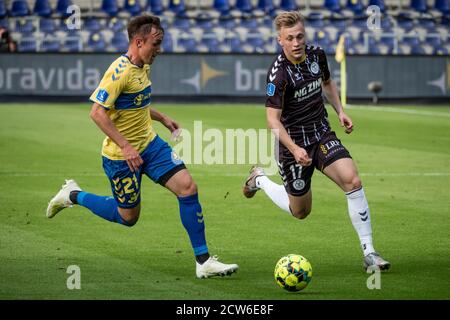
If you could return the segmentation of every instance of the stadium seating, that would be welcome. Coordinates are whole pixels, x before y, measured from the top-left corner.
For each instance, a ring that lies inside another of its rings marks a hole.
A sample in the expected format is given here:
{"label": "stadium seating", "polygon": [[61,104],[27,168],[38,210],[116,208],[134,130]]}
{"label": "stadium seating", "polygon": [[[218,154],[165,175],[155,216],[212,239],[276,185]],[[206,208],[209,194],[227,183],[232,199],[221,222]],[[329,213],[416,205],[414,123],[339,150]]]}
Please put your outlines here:
{"label": "stadium seating", "polygon": [[[10,1],[0,0],[0,24],[10,29],[20,48],[29,52],[38,51],[70,51],[121,52],[127,48],[126,27],[129,17],[147,11],[159,16],[166,32],[161,49],[166,52],[245,52],[272,53],[278,50],[273,23],[274,15],[284,10],[306,9],[305,14],[308,40],[322,46],[329,54],[333,53],[340,35],[347,34],[346,47],[349,53],[358,54],[447,54],[450,47],[450,0],[411,0],[406,4],[402,2],[400,11],[397,2],[392,0],[311,0],[307,2],[292,0],[211,0],[207,3],[190,0],[95,0],[89,1],[55,0],[14,0]],[[69,29],[65,23],[60,23],[62,17],[68,17],[67,7],[74,2],[81,7],[81,30]],[[380,30],[368,30],[365,8],[369,5],[377,5],[382,11]],[[58,36],[58,39],[49,39],[44,43],[46,35]],[[36,37],[35,41],[30,41],[30,37]]]}
{"label": "stadium seating", "polygon": [[125,0],[124,7],[125,10],[129,12],[132,16],[139,15],[137,14],[141,13],[141,8],[139,2],[136,0]]}
{"label": "stadium seating", "polygon": [[7,10],[6,5],[4,0],[0,0],[0,19],[2,19],[7,16]]}
{"label": "stadium seating", "polygon": [[19,42],[18,47],[18,51],[21,52],[36,52],[37,50],[37,45],[36,40],[32,39],[21,39],[23,40]]}
{"label": "stadium seating", "polygon": [[72,0],[59,0],[57,1],[56,12],[63,16],[68,16],[72,13],[68,12],[67,13],[67,8],[72,5]]}
{"label": "stadium seating", "polygon": [[296,6],[295,0],[281,0],[280,5],[280,9],[281,9],[285,11],[290,11],[298,9],[297,8],[297,4]]}
{"label": "stadium seating", "polygon": [[34,14],[44,17],[50,17],[53,11],[50,4],[49,0],[36,0],[33,11]]}
{"label": "stadium seating", "polygon": [[253,7],[252,2],[249,0],[236,0],[236,8],[245,13],[248,13],[252,11]]}
{"label": "stadium seating", "polygon": [[128,38],[124,33],[120,32],[119,33],[115,33],[111,41],[112,46],[119,52],[123,52],[125,53],[128,49]]}
{"label": "stadium seating", "polygon": [[164,11],[164,6],[162,0],[147,0],[147,2],[146,9],[154,14],[159,15],[161,15]]}
{"label": "stadium seating", "polygon": [[24,0],[13,0],[11,10],[9,15],[13,17],[26,16],[30,14],[30,10],[28,6],[28,3]]}
{"label": "stadium seating", "polygon": [[324,5],[327,9],[333,12],[340,12],[341,10],[340,4],[339,0],[325,0]]}
{"label": "stadium seating", "polygon": [[422,13],[427,11],[427,7],[426,0],[411,0],[411,7],[415,10]]}
{"label": "stadium seating", "polygon": [[450,14],[450,1],[448,0],[435,0],[435,3],[434,8],[445,14]]}
{"label": "stadium seating", "polygon": [[52,39],[47,39],[43,41],[42,44],[41,50],[45,52],[59,52],[60,50],[60,45],[59,41]]}
{"label": "stadium seating", "polygon": [[43,18],[39,20],[39,30],[44,33],[49,34],[53,34],[57,29],[56,25],[55,24],[55,20],[50,18]]}
{"label": "stadium seating", "polygon": [[117,15],[119,11],[119,7],[117,1],[118,0],[102,0],[102,2],[101,9],[110,16],[113,17]]}
{"label": "stadium seating", "polygon": [[230,5],[228,0],[214,0],[213,5],[213,7],[223,15],[225,15],[229,14],[230,10]]}

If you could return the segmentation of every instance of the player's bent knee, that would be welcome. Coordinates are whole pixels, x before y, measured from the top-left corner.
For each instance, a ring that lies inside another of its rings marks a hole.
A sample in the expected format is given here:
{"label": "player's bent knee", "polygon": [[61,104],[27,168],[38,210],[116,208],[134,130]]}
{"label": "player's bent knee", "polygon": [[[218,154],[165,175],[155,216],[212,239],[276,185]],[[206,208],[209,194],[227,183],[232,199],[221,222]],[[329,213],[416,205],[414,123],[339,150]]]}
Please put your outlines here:
{"label": "player's bent knee", "polygon": [[198,192],[197,186],[193,180],[191,178],[191,180],[183,185],[178,196],[187,196],[192,195],[197,193],[197,190]]}
{"label": "player's bent knee", "polygon": [[139,218],[140,212],[140,207],[135,207],[137,208],[127,209],[123,209],[119,208],[119,213],[121,217],[123,222],[122,224],[125,226],[130,227],[134,226],[137,222]]}
{"label": "player's bent knee", "polygon": [[360,179],[356,174],[353,178],[348,181],[347,186],[347,191],[357,190],[357,189],[361,188],[362,184],[362,183]]}
{"label": "player's bent knee", "polygon": [[310,214],[311,210],[312,209],[304,208],[300,208],[302,209],[291,210],[293,216],[299,219],[304,219]]}

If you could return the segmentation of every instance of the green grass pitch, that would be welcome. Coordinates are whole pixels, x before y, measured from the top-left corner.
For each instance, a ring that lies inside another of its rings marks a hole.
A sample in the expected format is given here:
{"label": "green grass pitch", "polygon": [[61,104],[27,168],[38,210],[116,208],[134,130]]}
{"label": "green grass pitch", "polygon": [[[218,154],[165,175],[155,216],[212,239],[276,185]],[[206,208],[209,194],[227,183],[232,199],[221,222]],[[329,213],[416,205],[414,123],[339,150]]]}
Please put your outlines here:
{"label": "green grass pitch", "polygon": [[[100,148],[104,136],[90,119],[88,104],[2,104],[0,110],[0,299],[261,299],[265,300],[348,299],[450,299],[450,182],[450,110],[448,106],[370,107],[347,108],[355,124],[355,132],[346,136],[338,125],[335,114],[329,109],[332,125],[357,162],[371,210],[375,248],[392,263],[391,271],[381,274],[381,288],[370,290],[366,286],[369,275],[363,271],[359,242],[348,217],[345,195],[317,170],[313,178],[313,211],[306,220],[296,220],[280,210],[261,192],[249,200],[242,197],[241,188],[250,165],[189,165],[189,169],[198,185],[205,218],[207,239],[211,253],[220,256],[221,261],[240,264],[240,271],[231,277],[201,280],[195,279],[195,264],[188,238],[180,222],[177,201],[171,193],[147,179],[143,178],[141,218],[135,227],[128,228],[102,220],[81,206],[67,209],[51,220],[45,217],[47,202],[59,189],[65,178],[74,178],[87,191],[103,195],[110,195],[110,187],[101,167]],[[178,105],[162,104],[154,107],[180,121],[185,128],[191,129],[195,120],[202,120],[204,128],[265,128],[265,113],[263,105]],[[310,285],[300,293],[288,293],[278,287],[273,278],[273,269],[279,258],[290,253],[297,253],[309,258],[315,274]],[[78,265],[81,270],[81,290],[69,290],[66,286],[69,265]],[[157,123],[156,129],[167,141],[170,133]]]}

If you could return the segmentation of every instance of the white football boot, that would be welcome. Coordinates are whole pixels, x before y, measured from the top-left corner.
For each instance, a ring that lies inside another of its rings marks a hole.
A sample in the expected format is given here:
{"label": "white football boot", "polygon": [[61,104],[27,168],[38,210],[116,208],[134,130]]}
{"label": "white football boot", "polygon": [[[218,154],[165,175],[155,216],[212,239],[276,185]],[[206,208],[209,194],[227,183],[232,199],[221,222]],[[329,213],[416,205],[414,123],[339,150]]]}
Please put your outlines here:
{"label": "white football boot", "polygon": [[256,185],[256,178],[260,176],[264,176],[265,174],[264,170],[262,168],[255,166],[253,166],[250,171],[250,174],[245,183],[243,189],[243,193],[246,198],[252,198],[260,188],[259,189]]}
{"label": "white football boot", "polygon": [[58,212],[65,208],[74,206],[69,196],[71,192],[76,190],[81,191],[81,189],[78,185],[74,180],[65,180],[65,184],[63,185],[61,189],[50,201],[47,208],[46,214],[47,218],[51,218],[55,216]]}
{"label": "white football boot", "polygon": [[196,262],[196,274],[197,278],[207,278],[215,276],[221,276],[230,275],[233,273],[237,272],[238,268],[239,268],[237,264],[226,264],[219,262],[217,256],[212,256],[206,261],[202,264]]}
{"label": "white football boot", "polygon": [[380,270],[387,270],[390,268],[391,264],[387,261],[382,258],[378,253],[374,252],[369,254],[364,257],[364,268],[369,271],[377,269]]}

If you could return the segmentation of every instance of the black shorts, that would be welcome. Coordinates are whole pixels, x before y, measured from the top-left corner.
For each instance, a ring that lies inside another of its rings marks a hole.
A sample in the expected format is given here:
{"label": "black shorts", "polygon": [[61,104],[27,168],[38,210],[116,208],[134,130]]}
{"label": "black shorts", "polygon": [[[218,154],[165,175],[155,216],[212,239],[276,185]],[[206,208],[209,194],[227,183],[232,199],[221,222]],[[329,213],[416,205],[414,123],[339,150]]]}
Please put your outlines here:
{"label": "black shorts", "polygon": [[279,152],[279,158],[278,162],[279,172],[282,178],[287,193],[294,196],[301,196],[305,194],[309,191],[311,184],[311,179],[315,168],[322,171],[328,166],[337,160],[343,158],[351,158],[349,151],[343,146],[341,142],[336,136],[335,132],[331,131],[324,134],[318,143],[305,147],[305,149],[312,160],[312,164],[310,166],[304,167],[297,163],[294,157],[287,148],[281,145]]}

